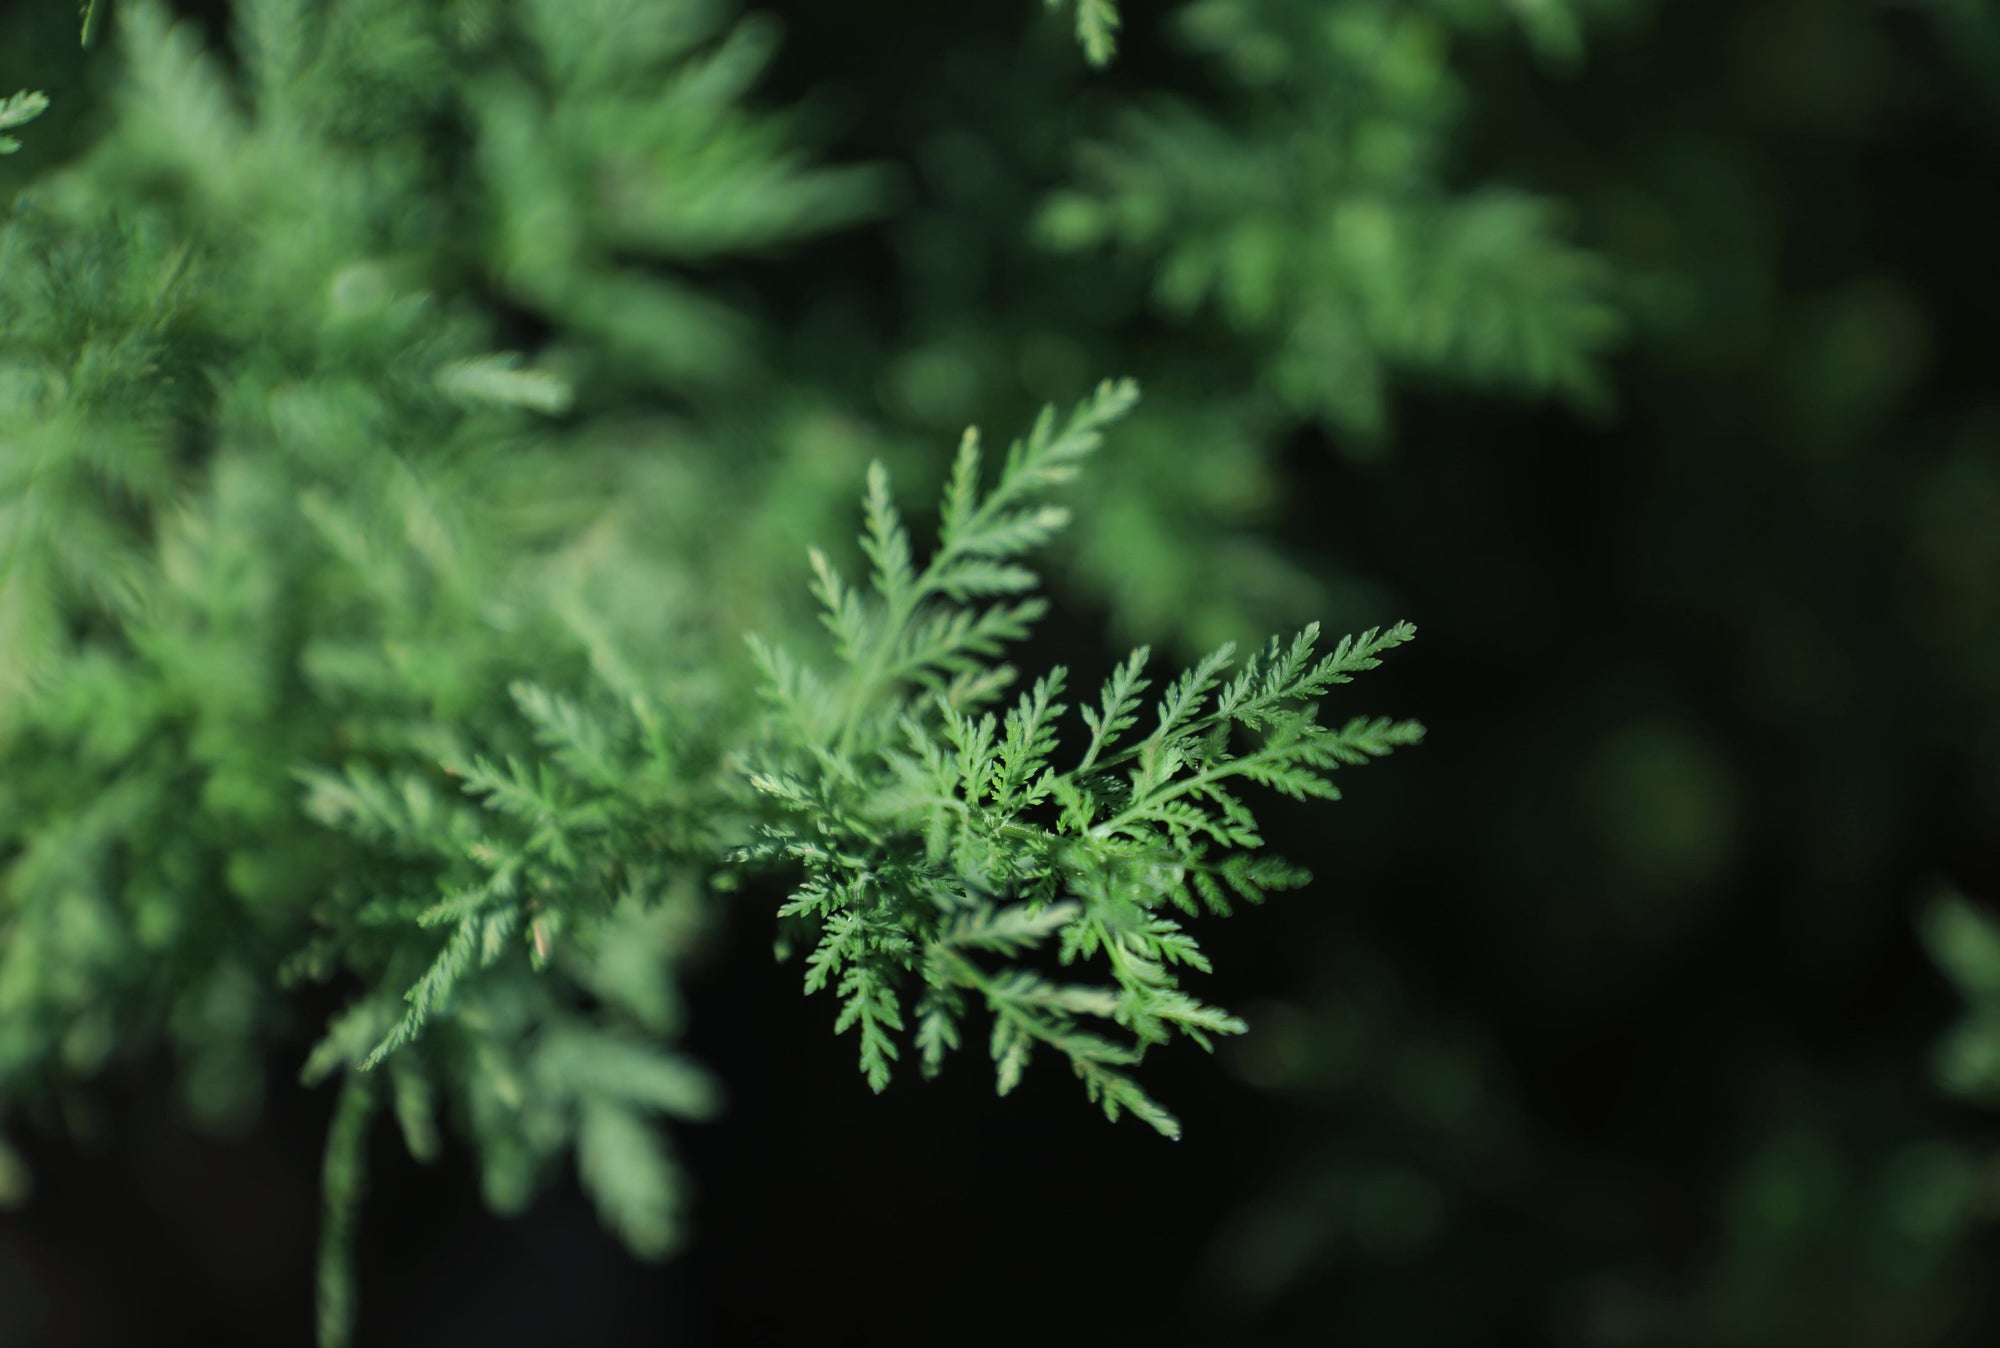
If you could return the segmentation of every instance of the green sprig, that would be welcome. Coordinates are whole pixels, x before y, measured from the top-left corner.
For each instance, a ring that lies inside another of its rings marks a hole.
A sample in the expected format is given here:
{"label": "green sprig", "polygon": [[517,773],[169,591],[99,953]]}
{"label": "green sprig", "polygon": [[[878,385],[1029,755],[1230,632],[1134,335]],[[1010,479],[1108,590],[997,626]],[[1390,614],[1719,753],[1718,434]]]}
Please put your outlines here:
{"label": "green sprig", "polygon": [[[1090,738],[1075,768],[1059,767],[1068,673],[1053,668],[1000,712],[991,708],[1016,674],[1000,657],[1041,611],[1022,557],[1051,538],[1068,516],[1050,500],[1137,399],[1130,383],[1107,383],[1063,420],[1047,409],[983,488],[978,434],[967,433],[944,492],[937,546],[921,565],[880,466],[868,473],[861,550],[870,566],[866,584],[851,584],[822,553],[813,553],[813,585],[837,664],[824,672],[768,643],[757,646],[774,715],[747,779],[771,814],[739,861],[790,863],[805,874],[780,914],[818,929],[804,972],[807,993],[831,989],[842,1002],[835,1032],[857,1031],[862,1072],[875,1091],[887,1086],[912,1017],[921,1070],[930,1076],[963,1040],[962,1019],[975,1003],[991,1015],[990,1049],[1001,1094],[1011,1091],[1038,1049],[1064,1057],[1110,1118],[1128,1110],[1170,1137],[1180,1126],[1130,1075],[1147,1048],[1181,1035],[1208,1049],[1216,1037],[1244,1032],[1243,1021],[1185,992],[1182,976],[1210,968],[1194,937],[1168,910],[1192,917],[1304,883],[1304,873],[1256,852],[1263,840],[1241,787],[1262,787],[1297,798],[1338,799],[1334,773],[1421,741],[1418,723],[1356,716],[1336,728],[1319,723],[1318,700],[1415,636],[1407,622],[1345,638],[1322,656],[1316,625],[1241,661],[1225,646],[1165,684],[1142,735],[1147,651],[1133,652],[1080,714]],[[1059,981],[1048,972],[1091,962],[1105,981]]]}

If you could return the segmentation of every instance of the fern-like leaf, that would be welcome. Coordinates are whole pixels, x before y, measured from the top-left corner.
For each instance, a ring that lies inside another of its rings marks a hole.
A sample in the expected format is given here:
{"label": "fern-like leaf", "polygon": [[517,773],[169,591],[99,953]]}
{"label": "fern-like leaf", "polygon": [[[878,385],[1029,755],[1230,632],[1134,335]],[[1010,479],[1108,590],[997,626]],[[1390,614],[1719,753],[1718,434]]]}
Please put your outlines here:
{"label": "fern-like leaf", "polygon": [[[1304,883],[1303,873],[1255,852],[1262,838],[1241,786],[1335,800],[1334,773],[1421,740],[1417,723],[1357,716],[1335,730],[1319,724],[1317,700],[1414,635],[1408,623],[1361,633],[1321,656],[1314,626],[1239,663],[1226,646],[1166,682],[1143,736],[1146,651],[1124,660],[1080,714],[1090,739],[1075,769],[1057,767],[1067,677],[1060,667],[1037,679],[1003,712],[986,709],[1013,673],[997,659],[1039,611],[1010,598],[1031,574],[1019,560],[1065,520],[1045,495],[1068,480],[1134,398],[1130,385],[1106,384],[1065,420],[1046,410],[1008,452],[993,487],[983,487],[978,436],[965,436],[945,489],[936,550],[919,565],[885,473],[871,469],[862,507],[869,585],[852,585],[815,552],[812,587],[833,640],[836,668],[823,672],[767,644],[756,647],[775,714],[748,779],[772,812],[740,860],[798,865],[807,874],[780,914],[819,929],[804,970],[807,993],[831,989],[842,1003],[835,1032],[857,1031],[863,1073],[876,1091],[888,1085],[911,1014],[923,1072],[933,1075],[963,1039],[959,1023],[972,1005],[987,1009],[996,1086],[1009,1093],[1039,1051],[1064,1057],[1111,1118],[1127,1111],[1172,1137],[1180,1126],[1130,1075],[1146,1049],[1180,1035],[1206,1048],[1245,1024],[1181,988],[1183,976],[1210,968],[1193,934],[1163,911],[1227,913],[1233,901]],[[1099,962],[1109,982],[1052,981],[1030,963],[1043,952],[1068,965]]]}

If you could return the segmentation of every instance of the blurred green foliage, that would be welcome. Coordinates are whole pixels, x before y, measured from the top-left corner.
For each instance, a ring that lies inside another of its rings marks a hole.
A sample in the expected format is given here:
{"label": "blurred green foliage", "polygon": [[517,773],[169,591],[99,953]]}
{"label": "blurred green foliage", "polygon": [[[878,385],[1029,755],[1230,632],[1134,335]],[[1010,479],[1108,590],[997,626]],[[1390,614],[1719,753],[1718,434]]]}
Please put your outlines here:
{"label": "blurred green foliage", "polygon": [[[323,1341],[351,1333],[346,1256],[373,1101],[388,1097],[412,1155],[430,1160],[442,1130],[474,1138],[486,1200],[518,1212],[570,1152],[609,1224],[647,1258],[676,1247],[682,1184],[653,1119],[712,1115],[718,1090],[674,1045],[683,1018],[673,971],[699,939],[732,775],[717,763],[752,704],[730,664],[742,623],[784,621],[770,539],[728,524],[797,488],[753,486],[782,454],[788,411],[757,399],[756,317],[712,293],[701,269],[866,215],[878,194],[871,174],[805,165],[788,118],[747,108],[742,92],[769,58],[770,30],[707,4],[305,4],[268,0],[232,7],[230,59],[163,5],[121,4],[89,149],[33,178],[13,205],[0,255],[0,1107],[88,1133],[96,1078],[151,1053],[173,1056],[186,1110],[207,1127],[241,1133],[257,1119],[272,1055],[310,1082],[346,1078],[329,1154]],[[319,986],[344,1002],[309,1057],[300,1043]],[[449,1006],[448,1024],[371,1076],[368,1069]],[[749,562],[715,585],[702,573],[738,545]]]}
{"label": "blurred green foliage", "polygon": [[[1181,101],[1120,113],[1105,140],[1080,147],[1076,186],[1048,198],[1034,226],[1040,240],[1060,252],[1118,251],[1151,271],[1149,302],[1175,325],[1220,323],[1276,415],[1326,426],[1343,446],[1378,446],[1388,429],[1390,377],[1407,373],[1525,392],[1600,398],[1598,359],[1620,327],[1604,262],[1564,239],[1554,202],[1505,187],[1453,190],[1444,172],[1466,96],[1449,63],[1453,30],[1491,28],[1508,17],[1502,4],[1294,6],[1208,0],[1173,13],[1175,36],[1220,73],[1228,100],[1221,118]],[[1562,2],[1513,8],[1546,55],[1576,57],[1581,44],[1580,18]]]}

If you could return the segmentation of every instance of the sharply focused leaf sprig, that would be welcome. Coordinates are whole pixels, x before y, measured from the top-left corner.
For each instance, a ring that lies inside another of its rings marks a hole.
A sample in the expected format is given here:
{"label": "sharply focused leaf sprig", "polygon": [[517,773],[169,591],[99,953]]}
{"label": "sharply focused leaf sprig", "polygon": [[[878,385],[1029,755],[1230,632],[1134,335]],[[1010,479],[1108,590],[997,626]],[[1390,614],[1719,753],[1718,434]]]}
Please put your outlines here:
{"label": "sharply focused leaf sprig", "polygon": [[[1263,841],[1241,789],[1262,786],[1296,798],[1338,799],[1333,773],[1421,740],[1418,723],[1359,716],[1335,728],[1320,724],[1316,700],[1415,635],[1409,623],[1363,633],[1319,654],[1315,626],[1237,662],[1226,646],[1163,685],[1148,709],[1147,651],[1137,650],[1079,713],[1090,738],[1080,755],[1059,763],[1067,672],[1056,667],[1000,712],[991,709],[1015,675],[997,656],[1042,613],[1023,556],[1049,539],[1068,518],[1045,494],[1065,482],[1137,396],[1131,383],[1107,383],[1063,421],[1050,408],[1008,452],[995,485],[983,489],[979,437],[966,434],[945,491],[936,548],[920,567],[881,468],[870,471],[862,546],[871,568],[866,592],[814,552],[814,586],[839,664],[825,676],[777,647],[758,643],[773,719],[751,780],[774,814],[739,860],[791,863],[806,873],[780,913],[812,934],[805,989],[833,988],[842,1003],[835,1030],[857,1032],[861,1069],[874,1089],[884,1088],[911,1032],[925,1075],[937,1073],[975,1003],[991,1014],[990,1046],[1001,1094],[1013,1089],[1037,1047],[1062,1054],[1111,1118],[1127,1109],[1170,1137],[1180,1124],[1128,1074],[1148,1048],[1181,1033],[1205,1046],[1245,1025],[1181,989],[1184,972],[1210,969],[1184,919],[1305,882],[1304,872],[1256,851]],[[1052,972],[1096,959],[1110,982],[1085,982]]]}

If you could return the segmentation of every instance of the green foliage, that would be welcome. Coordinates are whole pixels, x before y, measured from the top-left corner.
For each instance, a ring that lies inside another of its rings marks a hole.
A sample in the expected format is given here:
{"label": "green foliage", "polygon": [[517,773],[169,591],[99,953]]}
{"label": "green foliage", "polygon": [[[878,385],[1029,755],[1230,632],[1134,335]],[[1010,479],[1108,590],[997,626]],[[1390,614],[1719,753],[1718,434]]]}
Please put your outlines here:
{"label": "green foliage", "polygon": [[[1605,408],[1604,360],[1619,345],[1635,288],[1600,251],[1603,219],[1523,184],[1530,168],[1493,167],[1494,157],[1530,158],[1502,135],[1481,135],[1471,88],[1482,75],[1544,90],[1537,71],[1567,68],[1587,33],[1638,7],[1618,0],[1517,4],[1504,0],[1216,0],[1125,14],[1179,53],[1142,52],[1110,80],[955,50],[952,59],[911,65],[856,39],[839,50],[844,79],[865,83],[880,106],[907,109],[889,147],[915,174],[910,206],[889,222],[899,282],[887,300],[862,283],[825,304],[824,332],[803,334],[792,350],[831,368],[912,444],[926,443],[984,415],[997,389],[1025,408],[1060,399],[1103,368],[1130,370],[1149,390],[1111,458],[1081,487],[1076,506],[1093,521],[1061,542],[1062,579],[1101,604],[1121,641],[1168,643],[1181,657],[1294,624],[1302,613],[1372,613],[1395,607],[1392,579],[1362,564],[1363,538],[1325,528],[1299,477],[1329,471],[1297,456],[1328,448],[1350,460],[1383,460],[1395,449],[1399,402],[1439,392]],[[884,332],[882,357],[863,356],[856,333]]]}
{"label": "green foliage", "polygon": [[[468,0],[452,6],[240,0],[225,52],[156,0],[117,6],[102,133],[22,195],[0,242],[0,1123],[87,1114],[95,1077],[121,1058],[171,1056],[185,1106],[203,1124],[240,1129],[255,1119],[268,1063],[302,1055],[301,1079],[338,1087],[326,1152],[320,1339],[333,1346],[355,1335],[353,1253],[370,1127],[386,1115],[421,1161],[463,1142],[493,1209],[517,1212],[565,1162],[633,1253],[662,1258],[682,1239],[685,1185],[660,1124],[714,1116],[720,1086],[680,1050],[680,974],[718,920],[717,876],[750,859],[804,867],[781,920],[812,935],[807,987],[833,989],[878,1089],[909,1046],[933,1073],[983,1006],[1003,1092],[1039,1047],[1066,1057],[1106,1111],[1178,1128],[1129,1074],[1145,1050],[1182,1034],[1206,1046],[1244,1025],[1181,987],[1209,965],[1186,921],[1303,881],[1303,872],[1266,857],[1243,787],[1331,799],[1334,771],[1417,741],[1415,724],[1363,718],[1322,727],[1315,702],[1412,634],[1402,625],[1316,650],[1316,627],[1235,662],[1226,648],[1155,691],[1136,654],[1082,713],[1089,746],[1059,764],[1065,673],[1053,669],[1004,712],[1005,654],[1047,609],[1024,560],[1068,520],[1053,501],[1137,398],[1131,384],[1106,384],[1066,420],[1045,412],[987,485],[972,434],[951,469],[937,548],[920,565],[881,466],[868,472],[865,593],[815,552],[815,588],[841,664],[822,675],[790,655],[785,566],[874,440],[771,365],[772,326],[742,292],[757,259],[880,210],[882,174],[816,165],[800,117],[750,105],[773,32],[704,0]],[[1108,59],[1116,12],[1086,0],[1076,18],[1092,60]],[[751,690],[744,629],[762,630],[768,715]],[[20,94],[0,106],[0,129],[29,121],[44,100]],[[0,1199],[25,1191],[11,1152],[0,1150]],[[342,1006],[323,1028],[298,1023],[307,998]]]}
{"label": "green foliage", "polygon": [[[1972,163],[1995,96],[1995,19],[1979,0],[1726,6],[1725,22],[1620,0],[1212,0],[1131,10],[1099,0],[1016,8],[787,5],[786,87],[837,86],[797,109],[758,104],[777,29],[718,0],[88,1],[77,55],[77,10],[41,3],[0,14],[0,88],[51,89],[1,105],[0,488],[0,1131],[30,1157],[51,1131],[89,1134],[105,1076],[169,1062],[182,1111],[227,1134],[301,1064],[327,1114],[321,1338],[368,1340],[351,1272],[370,1142],[469,1165],[495,1208],[513,1212],[568,1165],[612,1232],[647,1259],[685,1238],[681,1122],[712,1118],[737,1071],[811,1099],[795,1074],[685,1052],[683,976],[780,910],[784,943],[872,1085],[982,1050],[1007,1090],[1035,1057],[1070,1063],[1102,1107],[1171,1131],[1142,1054],[1237,1037],[1219,1068],[1248,1083],[1184,1178],[1144,1165],[1080,1169],[1140,1241],[1047,1243],[1046,1203],[988,1206],[987,1246],[1026,1242],[1108,1284],[1185,1281],[1192,1247],[1144,1220],[1207,1193],[1235,1340],[1594,1343],[1942,1341],[1979,1290],[1967,1230],[1994,1206],[1967,1120],[1907,1086],[1917,1025],[1797,1010],[1908,989],[1877,941],[1909,860],[1965,844],[1972,822],[1936,783],[1973,779],[1972,705],[2000,692],[1992,404],[1972,373],[1987,247],[1938,163]],[[1458,728],[1417,809],[1358,812],[1315,849],[1316,800],[1415,727],[1314,711],[1408,629],[1201,653],[1321,614],[1361,627],[1420,593]],[[1637,433],[1587,442],[1562,419],[1491,416],[1490,393],[1598,406],[1624,291],[1609,255],[1679,269],[1696,303],[1630,363]],[[1304,878],[1259,839],[1364,893],[1426,900],[1291,906],[1281,978],[1206,979],[1214,914]],[[1940,1071],[1969,1100],[1998,1099],[1993,923],[1946,905],[1929,930],[1968,1003]],[[1069,399],[1104,368],[1141,376],[1026,434],[1011,466],[947,452],[958,427]],[[907,1144],[852,1136],[807,1187],[906,1216],[875,1163]],[[868,461],[861,574],[832,547],[814,563],[827,652],[792,575],[806,540],[837,538]],[[919,1295],[977,1294],[983,1250],[896,1251]],[[1490,653],[1611,611],[1616,630],[1522,674],[1497,672]],[[1658,14],[1659,44],[1602,44],[1610,74],[1552,87],[1621,8]],[[1003,1174],[1027,1101],[956,1137],[995,1165],[938,1170],[940,1185]],[[1405,401],[1431,391],[1421,472],[1324,460],[1389,452]],[[1787,228],[1875,183],[1897,208],[1844,210],[1801,265]],[[944,486],[942,536],[922,547],[896,506]],[[796,1157],[786,1123],[740,1114],[725,1126],[780,1143],[717,1152]],[[1149,1292],[1117,1312],[1139,1338],[1181,1310]],[[1039,10],[1062,59],[1035,63],[1010,38]],[[27,1165],[0,1140],[0,1205],[29,1197]],[[825,166],[828,128],[888,169]],[[712,1185],[724,1221],[790,1225]],[[1463,1298],[1426,1293],[1469,1250]]]}
{"label": "green foliage", "polygon": [[[422,7],[370,0],[320,7],[245,0],[233,66],[154,2],[119,6],[110,128],[82,161],[39,183],[8,223],[0,295],[0,1114],[87,1108],[86,1083],[112,1059],[170,1050],[197,1118],[238,1127],[254,1116],[270,1052],[297,1047],[293,1004],[306,984],[330,984],[348,999],[303,1070],[347,1085],[329,1145],[323,1334],[336,1343],[350,1322],[347,1264],[366,1099],[387,1098],[413,1154],[435,1156],[446,1131],[470,1140],[492,1206],[517,1211],[569,1153],[610,1226],[647,1258],[677,1243],[682,1184],[654,1120],[713,1114],[717,1088],[673,1046],[681,1018],[674,969],[710,919],[704,881],[722,850],[732,791],[720,752],[750,704],[732,692],[733,631],[690,578],[703,545],[672,516],[758,498],[755,466],[709,448],[753,356],[750,317],[704,292],[726,257],[767,250],[867,209],[873,178],[803,164],[790,118],[747,109],[742,92],[770,51],[765,29],[725,29],[716,6],[623,1]],[[664,490],[662,462],[699,467],[696,492]],[[672,389],[684,424],[661,417],[661,387]],[[39,108],[11,99],[10,126]]]}
{"label": "green foliage", "polygon": [[1320,423],[1364,450],[1387,435],[1393,379],[1405,375],[1596,402],[1603,397],[1597,364],[1620,329],[1606,264],[1568,241],[1556,203],[1505,187],[1447,190],[1442,181],[1462,97],[1448,62],[1454,30],[1478,30],[1515,14],[1545,53],[1570,57],[1581,42],[1579,5],[1406,4],[1358,0],[1334,6],[1202,0],[1182,7],[1174,24],[1183,44],[1218,67],[1236,95],[1219,110],[1168,101],[1124,113],[1112,135],[1079,151],[1077,185],[1048,199],[1036,229],[1049,247],[1069,253],[1114,250],[1151,271],[1151,302],[1173,323],[1220,323],[1261,357],[1270,393],[1292,418]]}
{"label": "green foliage", "polygon": [[[872,176],[805,165],[787,120],[744,111],[741,93],[770,51],[765,28],[722,30],[709,6],[599,0],[588,13],[538,0],[441,12],[370,0],[312,10],[279,0],[244,3],[233,67],[154,3],[120,7],[121,100],[104,140],[14,216],[0,294],[0,912],[0,1107],[71,1098],[111,1058],[172,1046],[190,1108],[215,1124],[247,1121],[300,987],[331,984],[347,1001],[303,1063],[306,1082],[343,1081],[327,1151],[321,1339],[353,1334],[352,1246],[368,1122],[384,1102],[414,1156],[436,1157],[447,1131],[470,1142],[489,1204],[514,1212],[568,1155],[609,1227],[646,1258],[675,1248],[684,1185],[656,1122],[712,1116],[718,1088],[673,1045],[681,1019],[674,972],[713,920],[709,878],[723,857],[759,835],[738,762],[754,741],[765,788],[819,753],[855,772],[816,824],[780,809],[768,827],[896,828],[908,847],[876,859],[929,906],[910,934],[845,898],[786,909],[825,928],[812,976],[837,987],[878,1082],[906,1024],[898,986],[918,964],[937,986],[909,1015],[933,1069],[971,996],[993,1008],[1004,1085],[1038,1042],[1066,1052],[1106,1107],[1171,1125],[1122,1070],[1175,1027],[1201,1040],[1241,1024],[1180,992],[1173,966],[1206,967],[1195,943],[1156,907],[1292,882],[1289,869],[1209,851],[1256,840],[1229,778],[1324,794],[1326,769],[1413,737],[1382,722],[1326,733],[1295,707],[1403,632],[1307,665],[1308,639],[1219,689],[1220,660],[1173,695],[1186,705],[1147,739],[1122,739],[1130,709],[1107,709],[1089,772],[1051,768],[1059,674],[999,732],[973,715],[1009,677],[996,658],[1044,609],[1019,559],[1065,521],[1048,502],[1134,398],[1110,385],[1062,426],[1045,417],[983,493],[974,439],[960,455],[939,553],[918,572],[880,471],[870,475],[870,550],[881,595],[864,601],[821,560],[819,590],[850,668],[821,695],[797,672],[793,737],[756,724],[733,637],[746,613],[778,616],[779,570],[752,552],[798,530],[781,519],[747,545],[724,600],[701,577],[716,521],[788,501],[782,472],[716,452],[704,437],[785,432],[733,410],[758,366],[752,321],[704,290],[720,262],[828,228],[872,208]],[[1103,955],[1116,987],[1071,984],[981,962],[1044,945],[1069,962]],[[964,816],[949,847],[936,812],[948,798]],[[1138,1040],[1117,1045],[1083,1025],[1108,1018]],[[438,118],[462,127],[469,153],[434,138]],[[1025,887],[1014,899],[967,888],[969,877]],[[949,912],[927,878],[950,858]],[[1231,754],[1231,717],[1263,745]],[[552,334],[523,350],[520,314]]]}
{"label": "green foliage", "polygon": [[334,1347],[351,1342],[356,1301],[353,1267],[360,1205],[365,1185],[367,1130],[377,1103],[376,1094],[364,1080],[352,1079],[343,1087],[329,1133],[323,1172],[324,1211],[318,1286],[318,1343]]}
{"label": "green foliage", "polygon": [[[1166,684],[1141,735],[1147,652],[1134,652],[1080,714],[1091,739],[1073,768],[1057,766],[1067,673],[1055,667],[1000,716],[990,708],[1014,674],[992,660],[1042,612],[1021,556],[1046,542],[1067,516],[1041,498],[1069,477],[1136,397],[1131,384],[1107,384],[1063,421],[1046,410],[985,490],[978,436],[966,435],[945,490],[936,548],[920,568],[880,466],[870,472],[863,539],[872,597],[814,552],[815,589],[840,665],[824,675],[772,645],[757,646],[772,707],[771,743],[754,761],[753,784],[778,813],[740,860],[791,862],[807,877],[779,913],[809,933],[806,992],[832,988],[842,1004],[835,1031],[856,1030],[861,1068],[874,1090],[884,1089],[909,1031],[927,1076],[962,1042],[969,1003],[984,1005],[1000,1094],[1012,1091],[1035,1048],[1063,1055],[1110,1118],[1126,1109],[1170,1137],[1180,1125],[1125,1072],[1151,1047],[1182,1033],[1203,1046],[1244,1029],[1243,1021],[1182,991],[1182,971],[1207,972],[1210,964],[1182,920],[1305,882],[1304,872],[1253,853],[1262,840],[1240,788],[1259,785],[1298,798],[1339,798],[1330,774],[1421,740],[1418,724],[1357,717],[1334,729],[1318,724],[1316,700],[1415,634],[1407,623],[1345,640],[1316,658],[1316,625],[1233,666],[1227,646]],[[1110,984],[1054,979],[1023,957],[1051,954],[1063,969],[1101,958]]]}
{"label": "green foliage", "polygon": [[1115,53],[1120,17],[1115,0],[1045,0],[1049,9],[1058,10],[1068,5],[1074,7],[1076,37],[1091,64],[1100,67],[1109,63]]}
{"label": "green foliage", "polygon": [[1933,900],[1924,913],[1922,932],[1929,951],[1967,1005],[1965,1014],[1939,1047],[1937,1075],[1947,1091],[1990,1105],[2000,1104],[2000,924],[1957,894],[1945,894]]}
{"label": "green foliage", "polygon": [[48,108],[48,100],[45,94],[37,91],[21,91],[0,100],[0,154],[11,154],[20,150],[20,141],[3,133],[19,127],[40,116]]}

